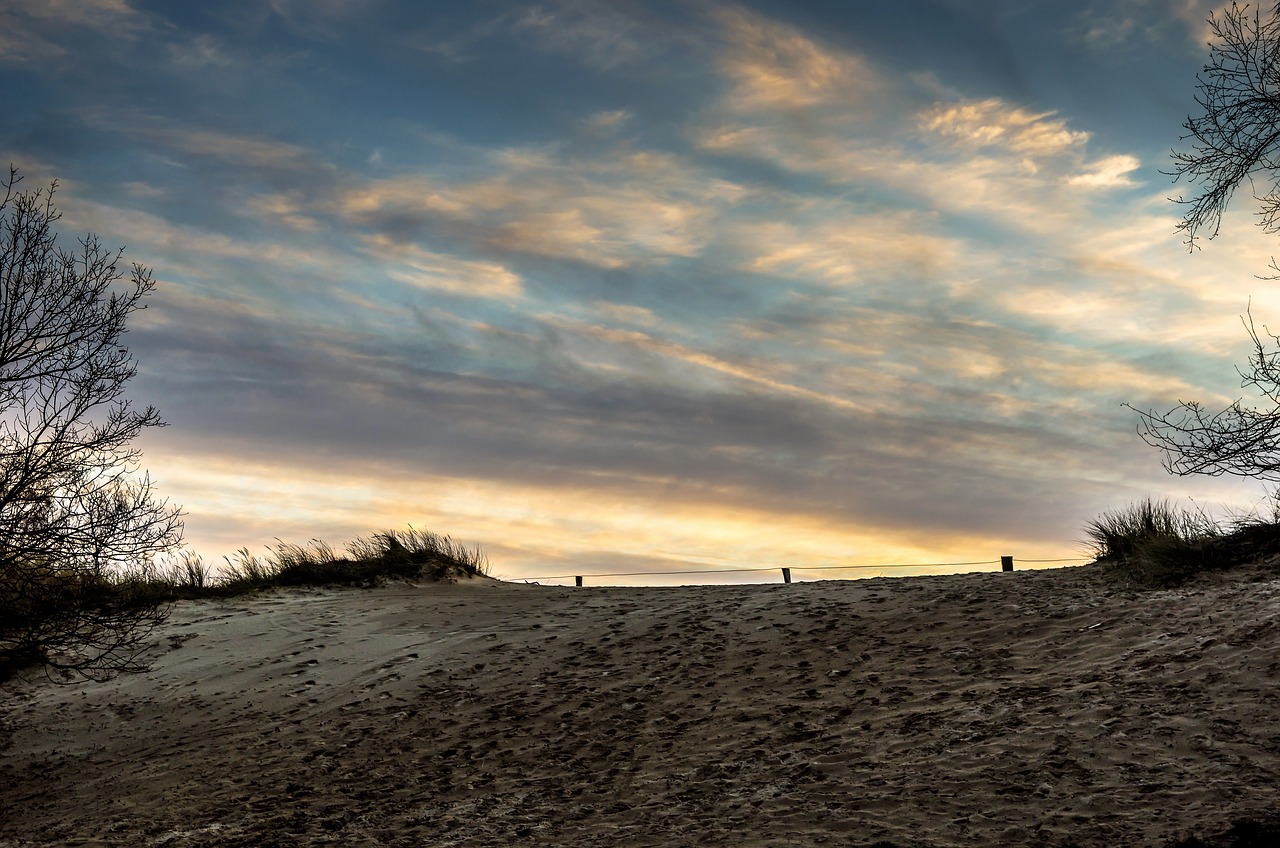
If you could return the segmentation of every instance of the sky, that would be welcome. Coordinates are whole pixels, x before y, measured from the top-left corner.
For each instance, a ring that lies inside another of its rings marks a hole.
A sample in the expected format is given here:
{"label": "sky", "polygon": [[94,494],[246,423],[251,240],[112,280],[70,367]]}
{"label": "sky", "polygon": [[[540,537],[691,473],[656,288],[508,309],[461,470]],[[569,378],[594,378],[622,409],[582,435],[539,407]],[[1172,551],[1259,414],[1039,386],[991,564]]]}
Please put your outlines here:
{"label": "sky", "polygon": [[0,154],[35,188],[57,178],[63,246],[90,231],[152,269],[159,284],[125,339],[140,363],[130,397],[158,407],[169,425],[138,440],[158,492],[186,509],[186,542],[208,561],[281,541],[334,543],[410,524],[482,547],[496,575],[515,579],[615,572],[705,571],[790,566],[800,580],[904,571],[803,571],[814,567],[1082,558],[1087,521],[1151,495],[1221,509],[1255,508],[1266,492],[1241,480],[1171,477],[1135,433],[1135,408],[1165,410],[1184,399],[1224,405],[1237,397],[1248,345],[1240,314],[1280,324],[1280,283],[1260,281],[1277,243],[1253,225],[1246,197],[1226,216],[1221,236],[1190,253],[1176,234],[1178,186],[1167,175],[1207,52],[1209,3],[1192,0],[941,0],[413,2],[406,0],[244,0],[179,4],[150,0],[1,0],[0,5]]}

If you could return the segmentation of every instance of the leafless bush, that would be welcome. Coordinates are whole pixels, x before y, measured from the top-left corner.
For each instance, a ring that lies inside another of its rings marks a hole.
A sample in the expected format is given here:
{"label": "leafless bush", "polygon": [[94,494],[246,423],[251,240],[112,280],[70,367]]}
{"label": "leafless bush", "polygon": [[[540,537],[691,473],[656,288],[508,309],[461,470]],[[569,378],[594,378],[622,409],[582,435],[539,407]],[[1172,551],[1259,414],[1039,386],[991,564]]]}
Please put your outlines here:
{"label": "leafless bush", "polygon": [[135,409],[123,394],[138,366],[123,343],[127,320],[155,287],[148,269],[134,264],[127,282],[118,265],[122,253],[104,250],[94,235],[85,236],[71,252],[58,247],[53,226],[60,216],[52,204],[56,183],[44,190],[22,191],[17,170],[11,168],[0,199],[0,671],[34,659],[52,668],[100,677],[135,668],[141,643],[166,610],[132,581],[114,577],[143,569],[156,555],[175,549],[181,540],[180,511],[155,495],[149,477],[138,473],[139,451],[130,444],[144,428],[163,425],[155,408]]}

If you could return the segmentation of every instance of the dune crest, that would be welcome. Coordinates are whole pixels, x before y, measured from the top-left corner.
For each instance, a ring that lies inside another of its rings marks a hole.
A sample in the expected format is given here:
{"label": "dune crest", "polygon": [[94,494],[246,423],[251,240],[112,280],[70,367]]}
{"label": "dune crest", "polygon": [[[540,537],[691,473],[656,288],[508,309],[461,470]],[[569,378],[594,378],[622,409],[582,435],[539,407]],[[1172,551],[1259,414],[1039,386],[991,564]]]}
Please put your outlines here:
{"label": "dune crest", "polygon": [[1260,566],[1169,591],[1120,592],[1090,569],[758,586],[584,589],[477,583],[352,590],[282,590],[256,598],[182,603],[159,635],[150,672],[103,683],[17,683],[0,690],[8,746],[0,751],[0,847],[82,844],[196,846],[323,845],[873,845],[1161,846],[1275,810],[1280,774],[1280,717],[1273,696],[1280,660],[1280,571]]}

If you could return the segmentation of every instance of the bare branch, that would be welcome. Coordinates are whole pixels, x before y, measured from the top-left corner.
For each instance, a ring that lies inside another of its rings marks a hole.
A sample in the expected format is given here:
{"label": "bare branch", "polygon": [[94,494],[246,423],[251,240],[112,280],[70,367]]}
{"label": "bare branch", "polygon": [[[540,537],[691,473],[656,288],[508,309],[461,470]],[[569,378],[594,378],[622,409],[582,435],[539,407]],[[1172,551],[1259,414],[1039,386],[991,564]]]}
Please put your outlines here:
{"label": "bare branch", "polygon": [[1138,410],[1127,404],[1139,414],[1138,435],[1148,444],[1164,452],[1166,470],[1180,476],[1199,474],[1214,476],[1229,475],[1280,483],[1280,337],[1267,331],[1259,332],[1250,310],[1242,320],[1253,346],[1247,369],[1239,369],[1242,388],[1249,388],[1261,395],[1266,404],[1260,408],[1246,406],[1241,398],[1217,412],[1208,412],[1198,402],[1180,402],[1178,406],[1165,413]]}
{"label": "bare branch", "polygon": [[138,451],[131,444],[144,428],[164,425],[155,408],[135,409],[123,392],[138,368],[123,342],[127,320],[155,287],[149,270],[134,264],[127,280],[119,269],[121,253],[106,251],[94,235],[80,239],[74,252],[59,249],[53,226],[60,217],[53,204],[56,182],[44,190],[23,191],[16,187],[22,178],[12,167],[0,200],[0,668],[33,659],[53,668],[97,676],[133,669],[147,632],[164,616],[164,608],[120,576],[179,546],[182,529],[180,511],[155,495],[149,477],[137,475]]}
{"label": "bare branch", "polygon": [[1211,239],[1218,234],[1223,214],[1238,187],[1247,180],[1259,205],[1259,223],[1267,233],[1280,232],[1280,3],[1266,14],[1256,7],[1233,3],[1229,9],[1208,18],[1214,37],[1209,60],[1198,77],[1199,89],[1196,100],[1203,114],[1186,118],[1184,141],[1191,141],[1190,150],[1174,151],[1172,176],[1202,185],[1198,195],[1176,200],[1187,207],[1178,229],[1192,249],[1203,232]]}

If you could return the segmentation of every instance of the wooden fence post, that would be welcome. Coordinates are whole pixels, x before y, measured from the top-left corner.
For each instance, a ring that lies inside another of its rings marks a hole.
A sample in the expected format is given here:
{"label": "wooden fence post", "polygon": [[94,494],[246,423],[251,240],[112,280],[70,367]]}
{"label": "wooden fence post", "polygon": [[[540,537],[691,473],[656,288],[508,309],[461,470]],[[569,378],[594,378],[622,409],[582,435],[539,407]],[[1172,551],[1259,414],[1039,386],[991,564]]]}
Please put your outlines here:
{"label": "wooden fence post", "polygon": [[1001,559],[1002,572],[1012,572],[1014,569],[1014,556],[1002,556]]}
{"label": "wooden fence post", "polygon": [[784,581],[785,584],[791,584],[791,570],[787,567],[781,568]]}

